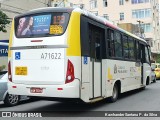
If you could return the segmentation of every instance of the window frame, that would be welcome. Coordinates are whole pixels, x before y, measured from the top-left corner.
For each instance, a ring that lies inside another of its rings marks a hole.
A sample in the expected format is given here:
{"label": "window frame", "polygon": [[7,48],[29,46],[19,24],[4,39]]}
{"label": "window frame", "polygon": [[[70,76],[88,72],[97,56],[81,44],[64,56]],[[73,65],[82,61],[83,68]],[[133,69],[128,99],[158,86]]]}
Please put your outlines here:
{"label": "window frame", "polygon": [[[107,51],[108,54],[106,55],[110,58],[115,58],[115,47],[114,38],[115,40],[114,36],[115,38],[114,34],[115,34],[113,29],[109,27],[108,27],[106,31],[107,33],[106,41],[107,43],[107,47],[106,45],[107,49],[108,53]],[[113,36],[111,36],[111,33],[108,33],[109,31],[113,33]],[[111,39],[111,37],[112,37],[112,38]],[[110,47],[109,48],[109,46],[110,46]]]}
{"label": "window frame", "polygon": [[136,41],[135,45],[136,44],[135,48],[136,50],[135,49],[136,53],[136,61],[140,61],[141,59],[141,52],[139,51],[140,49],[140,42],[138,40],[134,40]]}
{"label": "window frame", "polygon": [[[146,44],[145,47],[145,63],[151,64],[150,59],[149,55],[150,57],[149,53],[149,50]],[[147,52],[147,53],[146,54],[146,52]],[[147,58],[146,59],[146,57],[147,57]]]}
{"label": "window frame", "polygon": [[[124,59],[129,59],[129,47],[128,40],[128,35],[123,35],[123,54]],[[125,57],[125,52],[124,47],[125,49],[124,45],[125,39],[127,43],[128,48],[127,46],[128,51],[127,49],[128,57]],[[124,38],[125,36],[127,39]]]}
{"label": "window frame", "polygon": [[124,5],[124,0],[119,0],[119,5]]}
{"label": "window frame", "polygon": [[[115,57],[118,58],[123,59],[123,38],[122,40],[123,37],[121,33],[117,31],[115,31],[115,35],[114,44],[115,49],[114,47],[115,51]],[[121,56],[117,56],[116,46],[117,36],[116,34],[119,34],[120,36],[120,40],[121,44],[120,42],[121,46],[120,45],[121,48]]]}
{"label": "window frame", "polygon": [[132,18],[136,19],[149,18],[151,17],[151,9],[150,8],[146,8],[144,9],[136,9],[132,10]]}
{"label": "window frame", "polygon": [[103,7],[107,7],[108,5],[108,4],[107,0],[103,0]]}
{"label": "window frame", "polygon": [[118,15],[120,15],[120,19],[119,17],[120,20],[124,20],[124,12],[122,12]]}
{"label": "window frame", "polygon": [[108,20],[109,20],[109,15],[107,14],[103,14],[103,17]]}
{"label": "window frame", "polygon": [[90,0],[90,9],[94,9],[98,7],[97,0]]}
{"label": "window frame", "polygon": [[[129,49],[129,59],[134,60],[136,60],[135,51],[135,41],[133,37],[128,37],[128,41]],[[133,46],[132,48],[132,50],[130,45],[131,41]],[[132,58],[131,56],[131,49],[133,53],[133,54]]]}

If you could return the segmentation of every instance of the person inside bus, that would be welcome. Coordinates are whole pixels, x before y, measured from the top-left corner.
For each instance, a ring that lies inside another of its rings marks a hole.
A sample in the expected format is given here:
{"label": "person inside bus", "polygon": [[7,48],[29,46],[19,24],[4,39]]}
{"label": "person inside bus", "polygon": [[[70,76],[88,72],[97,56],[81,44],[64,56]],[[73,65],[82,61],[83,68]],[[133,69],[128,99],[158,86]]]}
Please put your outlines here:
{"label": "person inside bus", "polygon": [[20,36],[24,27],[24,24],[26,19],[24,18],[20,18],[19,21],[19,23],[17,31],[17,36]]}
{"label": "person inside bus", "polygon": [[32,33],[33,19],[33,17],[30,17],[30,18],[26,20],[25,25],[25,29],[23,31],[21,35],[31,35]]}

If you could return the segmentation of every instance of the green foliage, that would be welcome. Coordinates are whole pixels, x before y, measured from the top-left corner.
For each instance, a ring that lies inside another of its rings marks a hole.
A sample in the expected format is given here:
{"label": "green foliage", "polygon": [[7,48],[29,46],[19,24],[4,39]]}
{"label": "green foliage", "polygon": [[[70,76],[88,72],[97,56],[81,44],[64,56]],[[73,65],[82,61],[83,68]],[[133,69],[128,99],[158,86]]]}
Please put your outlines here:
{"label": "green foliage", "polygon": [[156,57],[156,62],[159,63],[160,63],[160,55],[159,53]]}
{"label": "green foliage", "polygon": [[0,66],[0,71],[3,71],[6,67],[7,66],[4,65]]}
{"label": "green foliage", "polygon": [[10,23],[9,19],[7,15],[1,11],[0,12],[0,31],[5,32],[7,32],[6,27],[6,25]]}

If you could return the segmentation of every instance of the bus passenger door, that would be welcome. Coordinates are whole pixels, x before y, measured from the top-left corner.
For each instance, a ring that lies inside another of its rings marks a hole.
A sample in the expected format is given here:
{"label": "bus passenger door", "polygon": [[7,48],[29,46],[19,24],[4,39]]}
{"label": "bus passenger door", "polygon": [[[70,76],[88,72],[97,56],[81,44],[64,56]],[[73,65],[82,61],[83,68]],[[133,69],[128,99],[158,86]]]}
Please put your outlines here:
{"label": "bus passenger door", "polygon": [[[143,46],[144,48],[143,48],[143,51],[144,51],[144,63],[143,63],[143,85],[147,85],[150,84],[150,79],[151,79],[150,73],[151,74],[151,64],[150,64],[150,56],[149,56],[149,50],[147,46]],[[148,76],[148,79],[147,79]],[[148,81],[147,81],[148,80]]]}
{"label": "bus passenger door", "polygon": [[142,45],[140,45],[141,55],[141,77],[142,75],[141,80],[141,84],[144,85],[144,73],[143,75],[144,71],[144,68],[145,56],[144,46]]}
{"label": "bus passenger door", "polygon": [[103,38],[104,34],[102,30],[100,30],[102,29],[95,26],[90,26],[90,56],[91,54],[90,63],[90,81],[91,85],[90,85],[92,92],[92,98],[94,98],[102,96],[102,58],[101,51],[102,47],[101,42]]}
{"label": "bus passenger door", "polygon": [[144,85],[146,84],[146,78],[147,80],[146,74],[147,66],[146,61],[145,50],[145,46],[142,44],[140,44],[141,56],[141,77],[142,75],[141,80],[141,84]]}

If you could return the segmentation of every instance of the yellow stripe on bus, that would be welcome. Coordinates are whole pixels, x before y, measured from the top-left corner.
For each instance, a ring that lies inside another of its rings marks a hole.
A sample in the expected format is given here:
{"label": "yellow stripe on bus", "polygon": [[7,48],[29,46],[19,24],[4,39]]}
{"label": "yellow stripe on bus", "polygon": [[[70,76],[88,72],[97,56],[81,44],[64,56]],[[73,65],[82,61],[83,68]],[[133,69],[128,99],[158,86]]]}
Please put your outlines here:
{"label": "yellow stripe on bus", "polygon": [[80,41],[80,13],[76,12],[74,12],[71,14],[70,21],[68,27],[68,36],[67,43],[69,47],[68,49],[67,47],[67,56],[81,56]]}
{"label": "yellow stripe on bus", "polygon": [[10,48],[12,44],[13,37],[14,31],[14,20],[12,20],[12,24],[10,34],[9,42],[8,53],[8,57],[11,57],[11,52]]}
{"label": "yellow stripe on bus", "polygon": [[113,75],[111,74],[111,70],[112,69],[108,68],[108,79],[111,80],[113,79]]}

